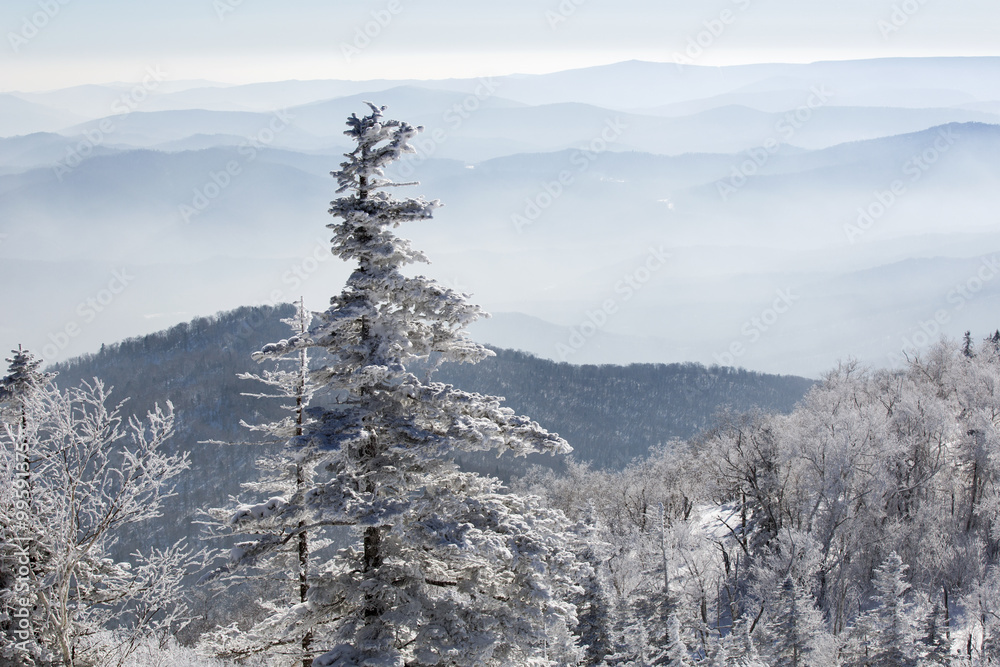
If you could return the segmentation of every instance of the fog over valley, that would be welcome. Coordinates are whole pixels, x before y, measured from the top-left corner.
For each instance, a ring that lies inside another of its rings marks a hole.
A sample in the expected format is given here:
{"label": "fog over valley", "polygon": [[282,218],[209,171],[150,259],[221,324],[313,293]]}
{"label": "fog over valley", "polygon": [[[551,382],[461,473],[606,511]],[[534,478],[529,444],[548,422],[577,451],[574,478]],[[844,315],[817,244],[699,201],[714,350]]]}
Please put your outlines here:
{"label": "fog over valley", "polygon": [[434,262],[418,270],[469,293],[495,317],[472,328],[480,340],[569,363],[700,362],[816,377],[842,358],[889,366],[945,335],[995,330],[1000,236],[995,216],[1000,196],[1000,58],[893,59],[717,67],[634,61],[556,73],[438,80],[292,81],[238,85],[175,81],[151,67],[137,84],[89,85],[46,92],[0,94],[0,250],[5,266],[32,279],[0,294],[6,317],[0,331],[8,346],[23,340],[52,362],[97,349],[100,345],[241,305],[290,302],[301,296],[317,311],[349,269],[328,253],[327,204],[335,193],[330,174],[348,147],[341,120],[371,100],[425,128],[413,141],[417,151],[391,167],[391,177],[420,181],[419,193],[444,202],[432,221],[411,226],[406,233]]}

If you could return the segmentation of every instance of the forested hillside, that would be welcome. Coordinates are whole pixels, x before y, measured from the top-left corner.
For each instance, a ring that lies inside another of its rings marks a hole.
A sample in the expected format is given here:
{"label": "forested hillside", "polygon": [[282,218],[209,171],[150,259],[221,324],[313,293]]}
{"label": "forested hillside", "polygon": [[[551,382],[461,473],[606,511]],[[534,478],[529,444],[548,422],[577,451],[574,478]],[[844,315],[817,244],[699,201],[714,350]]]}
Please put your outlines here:
{"label": "forested hillside", "polygon": [[506,403],[520,414],[526,414],[565,437],[574,448],[573,458],[601,468],[620,468],[636,457],[644,457],[651,447],[675,438],[686,439],[709,427],[722,409],[744,411],[756,408],[781,413],[789,412],[814,382],[794,376],[778,376],[725,367],[707,368],[699,364],[574,365],[547,361],[519,351],[497,350],[497,356],[474,365],[443,365],[435,378],[468,389],[507,398]]}
{"label": "forested hillside", "polygon": [[[154,545],[163,547],[193,532],[191,521],[197,512],[225,502],[228,496],[239,492],[239,483],[254,478],[254,461],[259,452],[247,448],[202,444],[204,440],[245,441],[249,435],[240,425],[240,420],[254,421],[276,418],[281,410],[274,402],[244,396],[242,392],[259,392],[261,387],[239,380],[236,374],[255,369],[249,355],[265,342],[288,336],[289,330],[279,319],[291,313],[291,306],[243,308],[211,318],[200,318],[157,333],[102,347],[100,351],[55,366],[49,370],[58,374],[55,380],[60,387],[69,387],[97,377],[113,388],[112,398],[127,399],[126,412],[143,415],[157,403],[171,402],[177,414],[175,436],[166,444],[171,451],[190,451],[192,470],[177,480],[177,496],[169,500],[170,508],[159,521],[166,524],[152,531]],[[127,543],[122,551],[128,553]]]}
{"label": "forested hillside", "polygon": [[[1000,452],[997,427],[1000,403],[1000,331],[983,340],[942,341],[914,359],[901,371],[868,368],[850,361],[831,371],[789,415],[754,413],[727,416],[706,433],[611,473],[573,464],[565,475],[549,471],[523,481],[520,489],[547,496],[551,505],[592,526],[596,562],[601,563],[613,636],[606,649],[624,664],[922,666],[941,665],[997,665],[1000,658],[1000,524]],[[676,650],[686,659],[692,653],[702,662],[656,662],[657,657]]]}
{"label": "forested hillside", "polygon": [[[594,567],[594,578],[582,581],[577,633],[588,646],[586,664],[651,664],[671,653],[682,664],[991,665],[1000,631],[995,614],[998,552],[996,423],[999,332],[981,341],[940,342],[900,371],[872,369],[847,361],[819,382],[692,365],[601,367],[559,365],[506,349],[477,365],[443,366],[437,377],[467,388],[507,395],[514,409],[531,413],[546,427],[562,430],[577,447],[578,458],[514,480],[515,492],[536,495],[576,523],[579,556]],[[134,396],[129,409],[143,409],[155,399],[174,401],[181,425],[173,447],[192,450],[195,466],[182,476],[169,530],[145,529],[141,543],[168,542],[189,530],[188,520],[198,510],[224,503],[224,496],[255,475],[247,448],[197,444],[202,438],[245,438],[238,420],[263,421],[280,415],[269,402],[239,394],[251,388],[234,376],[253,367],[249,352],[290,333],[278,318],[292,314],[291,306],[244,308],[115,345],[56,368],[64,385],[97,374]]]}
{"label": "forested hillside", "polygon": [[[279,320],[292,314],[292,305],[246,307],[172,327],[165,331],[102,347],[101,351],[54,366],[59,386],[68,387],[97,376],[114,388],[114,397],[128,398],[127,411],[143,414],[157,402],[171,401],[177,413],[177,433],[168,446],[191,452],[192,470],[178,480],[178,495],[163,520],[171,525],[155,534],[163,546],[189,533],[189,519],[199,510],[224,503],[228,495],[238,493],[240,483],[253,478],[256,450],[199,443],[209,440],[246,441],[253,436],[240,426],[240,419],[252,423],[280,418],[279,402],[242,395],[266,389],[255,382],[238,379],[236,374],[261,370],[250,355],[267,343],[289,337],[291,330]],[[692,436],[712,423],[713,416],[724,408],[788,412],[813,382],[802,378],[769,375],[725,368],[706,368],[697,364],[610,366],[576,366],[539,359],[520,352],[497,349],[497,356],[476,364],[446,364],[434,376],[464,389],[507,397],[506,405],[564,436],[574,448],[574,458],[600,467],[619,468],[658,443]],[[465,456],[466,465],[505,477],[526,471],[524,459]],[[564,459],[532,456],[530,462],[562,468]]]}

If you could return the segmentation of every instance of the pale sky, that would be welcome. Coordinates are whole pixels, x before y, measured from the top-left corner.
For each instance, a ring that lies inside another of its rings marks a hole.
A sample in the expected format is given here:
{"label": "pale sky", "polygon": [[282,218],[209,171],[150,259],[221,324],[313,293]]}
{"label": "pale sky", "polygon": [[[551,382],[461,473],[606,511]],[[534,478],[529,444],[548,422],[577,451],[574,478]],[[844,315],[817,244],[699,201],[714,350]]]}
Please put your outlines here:
{"label": "pale sky", "polygon": [[634,59],[672,62],[696,41],[704,45],[689,62],[706,65],[770,62],[805,62],[893,56],[1000,55],[1000,2],[993,0],[540,0],[200,0],[3,0],[0,4],[0,91],[36,91],[81,84],[139,80],[149,66],[160,67],[173,81],[199,79],[233,83],[295,79],[443,78],[515,73],[538,73]]}

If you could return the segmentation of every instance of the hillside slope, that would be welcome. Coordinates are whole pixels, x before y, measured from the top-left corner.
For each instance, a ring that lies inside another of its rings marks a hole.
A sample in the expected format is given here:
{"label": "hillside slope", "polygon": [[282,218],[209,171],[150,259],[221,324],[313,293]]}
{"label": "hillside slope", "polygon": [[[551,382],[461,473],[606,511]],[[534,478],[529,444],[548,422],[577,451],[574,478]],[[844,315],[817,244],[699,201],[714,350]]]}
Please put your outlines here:
{"label": "hillside slope", "polygon": [[[142,414],[156,402],[171,401],[177,413],[177,431],[172,447],[191,452],[192,470],[183,477],[155,541],[164,544],[190,533],[190,522],[199,510],[225,504],[229,496],[239,492],[240,483],[254,478],[253,462],[260,450],[254,447],[203,444],[205,440],[243,441],[248,437],[239,420],[253,423],[277,418],[281,411],[277,402],[241,395],[263,389],[251,382],[238,380],[237,374],[257,369],[250,355],[264,344],[289,336],[289,329],[279,320],[292,314],[291,305],[242,308],[182,324],[161,332],[102,347],[101,351],[54,366],[60,386],[66,387],[96,376],[115,388],[117,399],[129,398],[126,410]],[[508,406],[566,437],[575,450],[575,457],[601,468],[619,468],[657,443],[692,436],[709,425],[713,415],[724,408],[788,412],[813,383],[808,379],[689,364],[612,366],[577,366],[540,359],[519,351],[497,350],[497,356],[477,365],[446,365],[434,377],[465,389],[505,396]],[[465,465],[506,478],[524,471],[526,462],[507,459],[465,460]],[[536,462],[560,468],[563,462],[545,458]]]}

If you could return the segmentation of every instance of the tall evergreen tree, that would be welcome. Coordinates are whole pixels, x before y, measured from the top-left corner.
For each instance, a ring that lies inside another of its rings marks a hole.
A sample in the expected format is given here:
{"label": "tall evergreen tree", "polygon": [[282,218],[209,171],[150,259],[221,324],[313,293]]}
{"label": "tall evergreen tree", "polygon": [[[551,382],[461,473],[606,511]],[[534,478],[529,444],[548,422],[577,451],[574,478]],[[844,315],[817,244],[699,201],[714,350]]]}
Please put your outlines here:
{"label": "tall evergreen tree", "polygon": [[916,663],[913,653],[914,640],[912,611],[911,606],[906,604],[903,598],[909,588],[904,578],[906,567],[897,553],[893,551],[876,570],[873,582],[876,592],[876,599],[878,603],[878,639],[872,662],[875,667],[907,667]]}
{"label": "tall evergreen tree", "polygon": [[313,662],[318,667],[361,665],[488,665],[573,663],[580,653],[568,631],[576,624],[575,608],[567,599],[581,590],[574,583],[582,567],[567,549],[562,514],[542,508],[537,499],[505,493],[499,481],[459,470],[453,461],[455,452],[492,451],[520,456],[535,452],[565,453],[571,450],[564,440],[501,405],[501,400],[419,378],[406,369],[416,361],[475,363],[492,353],[469,339],[464,328],[483,314],[462,295],[425,277],[403,275],[404,266],[427,259],[392,231],[399,223],[429,219],[440,203],[419,198],[393,199],[386,190],[397,185],[384,177],[384,167],[412,149],[408,142],[420,128],[382,117],[383,109],[370,104],[370,115],[349,117],[347,134],[357,145],[334,175],[344,196],[331,203],[334,254],[357,265],[343,290],[308,332],[262,349],[262,358],[276,358],[314,346],[327,350],[331,361],[311,376],[331,391],[337,401],[329,407],[309,407],[313,421],[294,446],[317,451],[324,475],[292,502],[260,511],[304,521],[304,527],[335,524],[350,525],[358,541],[324,565],[310,589],[307,602],[293,608],[280,620],[297,633],[328,625],[314,642],[326,651]]}
{"label": "tall evergreen tree", "polygon": [[667,644],[665,647],[665,659],[658,660],[656,664],[670,665],[670,667],[688,667],[692,664],[687,647],[683,639],[679,620],[676,614],[671,613],[667,621]]}
{"label": "tall evergreen tree", "polygon": [[5,420],[14,413],[22,419],[26,418],[26,407],[31,396],[51,380],[53,375],[39,370],[43,362],[28,351],[19,346],[17,350],[12,350],[13,356],[6,359],[9,364],[7,375],[0,380],[0,405],[7,405]]}
{"label": "tall evergreen tree", "polygon": [[577,557],[589,566],[581,580],[582,593],[576,597],[575,602],[578,612],[578,622],[575,632],[585,650],[584,658],[587,665],[601,665],[613,651],[613,606],[609,594],[602,567],[608,556],[608,546],[599,536],[591,507],[584,521],[580,522],[576,536],[579,544],[576,549]]}
{"label": "tall evergreen tree", "polygon": [[708,663],[709,667],[728,667],[731,663],[726,637],[719,637],[714,643],[714,649],[711,655],[710,662]]}
{"label": "tall evergreen tree", "polygon": [[975,355],[972,348],[973,346],[971,336],[971,331],[967,330],[964,334],[963,338],[962,349],[962,353],[965,357],[969,358]]}
{"label": "tall evergreen tree", "polygon": [[[230,508],[216,508],[208,511],[214,522],[212,530],[217,537],[241,536],[253,538],[237,545],[229,554],[229,562],[203,578],[203,582],[217,581],[230,586],[252,580],[258,585],[265,616],[262,622],[247,630],[236,624],[212,632],[203,638],[203,647],[221,658],[240,658],[262,653],[268,654],[271,664],[311,666],[314,656],[311,650],[313,634],[310,630],[290,634],[273,627],[275,613],[306,602],[311,581],[310,554],[328,543],[316,528],[310,531],[303,516],[282,511],[299,503],[307,488],[314,483],[319,456],[314,448],[300,446],[307,421],[305,410],[316,389],[309,376],[309,354],[305,347],[278,361],[286,363],[259,373],[242,373],[237,377],[262,383],[271,389],[267,393],[246,394],[261,399],[280,399],[290,414],[277,421],[260,424],[240,423],[247,429],[262,436],[255,446],[280,446],[277,452],[258,458],[257,464],[262,473],[261,480],[242,484],[247,491],[268,497],[263,503],[239,505],[234,511]],[[294,316],[281,320],[292,328],[294,335],[304,335],[313,317],[299,301]]]}
{"label": "tall evergreen tree", "polygon": [[55,375],[38,370],[43,362],[20,346],[13,353],[12,357],[6,359],[9,363],[8,374],[0,380],[0,419],[7,430],[18,433],[14,438],[20,442],[15,457],[23,492],[22,496],[30,506],[31,496],[31,470],[30,433],[33,417],[31,413],[33,406],[37,406],[36,397]]}
{"label": "tall evergreen tree", "polygon": [[877,610],[867,610],[857,615],[852,624],[849,628],[840,651],[841,664],[847,667],[871,667],[878,648],[878,621]]}
{"label": "tall evergreen tree", "polygon": [[916,642],[913,605],[907,604],[903,597],[910,588],[905,579],[906,567],[897,553],[893,550],[875,570],[873,581],[875,606],[859,614],[850,629],[842,651],[843,664],[852,667],[910,667],[917,664],[914,647]]}
{"label": "tall evergreen tree", "polygon": [[939,605],[935,604],[925,620],[925,631],[921,641],[924,653],[919,664],[928,666],[933,665],[947,665],[950,661],[950,651],[941,620],[942,613]]}
{"label": "tall evergreen tree", "polygon": [[774,667],[798,667],[830,665],[835,657],[829,636],[824,627],[822,616],[811,595],[789,576],[783,582],[768,630],[771,639],[769,652],[772,657],[770,663]]}
{"label": "tall evergreen tree", "polygon": [[4,514],[0,544],[0,649],[4,658],[15,664],[28,658],[28,652],[24,650],[15,651],[13,647],[36,647],[34,613],[24,616],[27,605],[21,604],[22,600],[36,601],[29,595],[29,581],[41,573],[40,561],[46,556],[33,515],[32,488],[32,458],[39,454],[32,452],[32,432],[37,426],[37,396],[53,376],[40,371],[42,361],[20,346],[6,360],[9,364],[7,375],[0,379],[0,428],[11,445],[3,461],[4,477],[10,484],[4,484],[2,503],[13,512]]}

